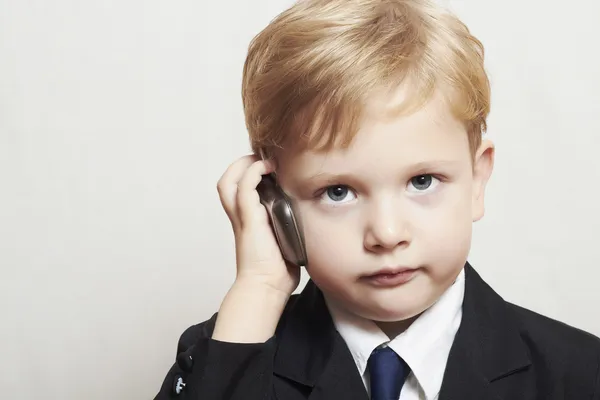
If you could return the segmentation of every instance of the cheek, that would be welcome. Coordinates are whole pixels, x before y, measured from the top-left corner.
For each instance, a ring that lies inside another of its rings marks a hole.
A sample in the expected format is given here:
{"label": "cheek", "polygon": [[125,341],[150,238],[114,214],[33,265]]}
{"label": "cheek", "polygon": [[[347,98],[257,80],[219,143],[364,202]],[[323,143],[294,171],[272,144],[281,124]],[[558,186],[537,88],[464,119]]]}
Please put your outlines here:
{"label": "cheek", "polygon": [[303,227],[309,265],[307,271],[315,279],[314,275],[331,275],[340,276],[352,270],[352,263],[357,261],[356,249],[361,245],[359,235],[359,229],[352,229],[353,223],[349,218],[334,217],[326,217],[313,210],[305,210],[303,214]]}
{"label": "cheek", "polygon": [[431,255],[436,261],[444,263],[443,260],[448,260],[445,262],[456,262],[465,257],[468,252],[470,246],[472,229],[471,208],[471,201],[470,192],[463,190],[457,190],[444,200],[437,209],[430,212],[426,218],[427,222],[421,225],[422,229],[415,240],[421,240],[423,245],[430,249],[436,249],[431,251]]}

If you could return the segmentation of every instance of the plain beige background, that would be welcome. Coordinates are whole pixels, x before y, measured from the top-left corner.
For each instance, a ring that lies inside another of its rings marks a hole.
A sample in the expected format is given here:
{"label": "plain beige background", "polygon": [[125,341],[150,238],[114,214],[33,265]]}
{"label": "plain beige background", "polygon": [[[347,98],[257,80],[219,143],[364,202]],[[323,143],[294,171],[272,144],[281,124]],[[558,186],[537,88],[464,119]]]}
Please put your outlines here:
{"label": "plain beige background", "polygon": [[[175,347],[180,333],[190,325],[210,317],[233,279],[234,259],[232,235],[215,190],[216,181],[231,161],[248,151],[240,97],[241,71],[249,39],[291,1],[158,1],[0,0],[0,394],[9,399],[152,399],[175,357]],[[498,143],[497,167],[490,186],[487,218],[477,224],[471,262],[504,298],[600,335],[600,246],[597,241],[600,224],[600,164],[596,158],[600,141],[600,3],[595,0],[574,0],[568,3],[539,0],[447,0],[485,44],[494,97],[489,134]]]}

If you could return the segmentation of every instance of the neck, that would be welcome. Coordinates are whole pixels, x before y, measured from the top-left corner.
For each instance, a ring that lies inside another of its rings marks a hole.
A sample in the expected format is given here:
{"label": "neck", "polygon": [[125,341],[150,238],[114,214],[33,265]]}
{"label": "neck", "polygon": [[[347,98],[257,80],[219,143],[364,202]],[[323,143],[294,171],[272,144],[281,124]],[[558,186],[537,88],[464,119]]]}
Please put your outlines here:
{"label": "neck", "polygon": [[421,315],[419,314],[415,316],[405,320],[387,322],[389,321],[374,321],[377,325],[386,335],[391,340],[405,331],[412,325],[412,323]]}

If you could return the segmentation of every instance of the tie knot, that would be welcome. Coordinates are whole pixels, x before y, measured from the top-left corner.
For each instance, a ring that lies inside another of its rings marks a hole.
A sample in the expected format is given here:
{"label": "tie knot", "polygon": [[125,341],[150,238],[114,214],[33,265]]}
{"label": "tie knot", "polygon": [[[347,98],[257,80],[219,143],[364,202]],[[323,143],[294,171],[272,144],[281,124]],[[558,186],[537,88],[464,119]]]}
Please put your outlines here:
{"label": "tie knot", "polygon": [[368,365],[370,377],[371,397],[372,400],[399,400],[402,387],[410,371],[406,363],[389,347],[379,348],[374,350],[369,359]]}

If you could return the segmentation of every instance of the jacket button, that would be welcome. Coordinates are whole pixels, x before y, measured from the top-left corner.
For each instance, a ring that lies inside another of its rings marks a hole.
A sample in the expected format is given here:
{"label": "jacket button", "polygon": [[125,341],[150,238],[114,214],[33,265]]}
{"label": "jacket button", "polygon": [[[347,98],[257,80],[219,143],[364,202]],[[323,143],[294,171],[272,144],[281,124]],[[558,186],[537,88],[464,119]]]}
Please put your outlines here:
{"label": "jacket button", "polygon": [[181,394],[186,385],[186,384],[183,380],[183,379],[180,375],[176,375],[173,382],[173,392],[177,395]]}
{"label": "jacket button", "polygon": [[190,372],[192,371],[193,363],[193,359],[191,355],[191,351],[192,352],[194,347],[192,346],[188,351],[179,353],[176,359],[176,361],[178,365],[182,370],[186,372]]}

